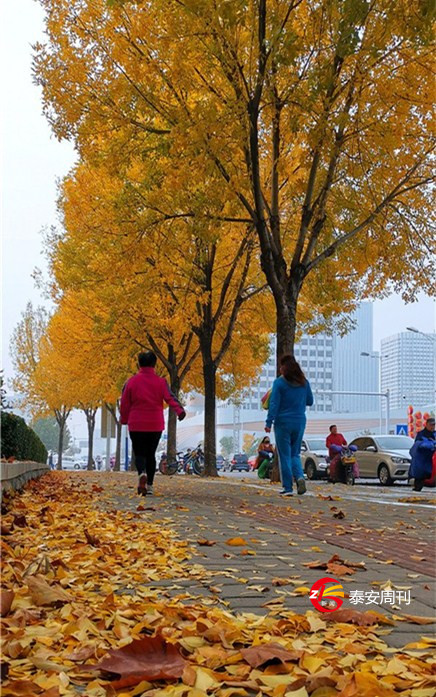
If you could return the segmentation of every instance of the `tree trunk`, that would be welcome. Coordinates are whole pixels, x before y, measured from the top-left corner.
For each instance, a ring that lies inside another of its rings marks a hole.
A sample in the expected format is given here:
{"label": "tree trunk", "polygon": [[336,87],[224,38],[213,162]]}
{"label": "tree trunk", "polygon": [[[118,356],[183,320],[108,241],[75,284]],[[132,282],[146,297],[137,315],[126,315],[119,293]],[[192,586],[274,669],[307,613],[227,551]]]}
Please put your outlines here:
{"label": "tree trunk", "polygon": [[116,445],[115,458],[114,471],[120,472],[121,467],[121,449],[122,425],[120,419],[117,419],[116,424]]}
{"label": "tree trunk", "polygon": [[58,450],[58,455],[57,468],[58,470],[62,470],[62,454],[63,450],[64,430],[64,423],[65,422],[61,423],[58,422],[59,428]]}
{"label": "tree trunk", "polygon": [[56,468],[58,470],[62,470],[62,458],[63,450],[64,434],[64,430],[66,419],[67,418],[58,412],[55,412],[56,420],[59,427],[58,448],[58,458]]}
{"label": "tree trunk", "polygon": [[217,476],[216,461],[216,367],[213,361],[205,361],[203,364],[204,389],[205,397],[204,422],[204,443],[205,465],[205,472],[206,476]]}
{"label": "tree trunk", "polygon": [[[109,412],[110,413],[115,425],[115,431],[116,445],[115,458],[114,471],[120,471],[121,457],[121,444],[122,426],[120,418],[120,402],[118,399],[115,405],[110,404],[106,404],[106,407]],[[109,471],[110,469],[110,464],[108,461],[106,464],[106,470]],[[111,432],[111,426],[108,422],[108,428]]]}
{"label": "tree trunk", "polygon": [[[167,456],[168,462],[172,462],[176,460],[177,456],[177,416],[170,408],[169,410],[167,425],[167,434],[168,438],[167,443]],[[180,382],[177,375],[170,375],[170,387],[171,391],[177,399],[179,398],[180,386]]]}
{"label": "tree trunk", "polygon": [[95,426],[96,413],[96,409],[87,408],[83,410],[86,416],[87,421],[88,433],[88,455],[87,470],[93,470],[94,466],[93,455],[93,442]]}
{"label": "tree trunk", "polygon": [[[281,357],[287,354],[294,355],[294,349],[296,329],[297,306],[299,291],[297,284],[291,284],[285,298],[275,299],[276,303],[276,334],[277,338],[276,355],[276,374],[280,375],[279,366]],[[271,472],[271,482],[280,482],[280,476],[277,449],[276,451]]]}

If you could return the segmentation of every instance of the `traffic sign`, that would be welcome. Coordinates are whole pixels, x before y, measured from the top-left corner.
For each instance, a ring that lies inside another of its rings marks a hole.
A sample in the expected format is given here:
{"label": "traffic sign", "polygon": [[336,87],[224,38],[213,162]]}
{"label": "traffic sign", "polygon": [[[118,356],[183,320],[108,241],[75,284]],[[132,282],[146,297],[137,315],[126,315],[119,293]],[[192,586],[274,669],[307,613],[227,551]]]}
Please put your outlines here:
{"label": "traffic sign", "polygon": [[395,431],[396,435],[408,435],[408,428],[407,424],[396,424],[396,429]]}

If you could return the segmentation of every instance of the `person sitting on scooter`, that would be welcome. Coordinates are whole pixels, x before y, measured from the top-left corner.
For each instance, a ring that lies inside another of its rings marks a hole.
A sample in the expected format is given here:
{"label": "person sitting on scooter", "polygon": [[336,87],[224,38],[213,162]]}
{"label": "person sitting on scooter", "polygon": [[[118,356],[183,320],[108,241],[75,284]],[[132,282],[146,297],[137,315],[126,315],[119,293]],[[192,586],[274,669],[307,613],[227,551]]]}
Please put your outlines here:
{"label": "person sitting on scooter", "polygon": [[326,447],[328,448],[330,461],[330,478],[334,481],[338,481],[340,477],[339,476],[338,468],[340,464],[342,447],[347,445],[347,441],[343,435],[339,433],[336,425],[331,425],[329,428],[330,433],[326,440]]}

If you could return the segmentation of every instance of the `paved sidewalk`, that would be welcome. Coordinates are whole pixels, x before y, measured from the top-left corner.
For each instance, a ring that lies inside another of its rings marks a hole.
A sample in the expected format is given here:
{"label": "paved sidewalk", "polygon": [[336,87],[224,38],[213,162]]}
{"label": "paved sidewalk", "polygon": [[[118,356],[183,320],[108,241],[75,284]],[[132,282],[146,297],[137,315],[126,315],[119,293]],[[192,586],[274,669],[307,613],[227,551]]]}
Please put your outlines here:
{"label": "paved sidewalk", "polygon": [[[155,496],[143,498],[136,495],[136,476],[131,473],[113,473],[111,481],[118,485],[103,497],[101,504],[135,512],[138,519],[158,521],[173,528],[198,551],[191,564],[199,563],[212,573],[210,578],[202,581],[186,579],[164,581],[152,586],[165,589],[169,595],[179,595],[184,587],[192,594],[217,599],[220,603],[236,612],[278,613],[284,608],[303,613],[312,608],[307,591],[315,581],[326,576],[337,578],[347,593],[361,590],[365,601],[357,605],[345,599],[343,607],[383,612],[389,617],[407,614],[424,618],[435,618],[435,496],[429,491],[416,495],[404,487],[387,488],[358,486],[354,488],[318,482],[308,484],[309,492],[304,496],[284,499],[277,496],[278,487],[253,479],[239,480],[222,477],[210,480],[178,475],[171,478],[158,475],[155,482]],[[385,640],[390,646],[399,647],[418,640],[422,635],[434,637],[436,625],[397,621],[394,627],[387,627]],[[410,595],[410,604],[379,604],[381,590],[388,588]],[[364,568],[350,567],[348,571],[334,566],[329,571],[318,568],[309,568],[304,564],[329,561],[334,555],[351,564],[363,564]],[[227,543],[233,538],[243,538],[239,547]],[[99,473],[88,475],[97,482]],[[374,602],[367,604],[371,590]]]}

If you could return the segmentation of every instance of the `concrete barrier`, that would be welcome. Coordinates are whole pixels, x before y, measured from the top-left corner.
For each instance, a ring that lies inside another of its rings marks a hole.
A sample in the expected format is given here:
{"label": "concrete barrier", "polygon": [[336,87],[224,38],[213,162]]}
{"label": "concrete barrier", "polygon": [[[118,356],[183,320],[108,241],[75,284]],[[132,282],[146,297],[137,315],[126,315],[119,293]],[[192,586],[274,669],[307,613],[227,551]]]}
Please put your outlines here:
{"label": "concrete barrier", "polygon": [[29,480],[37,478],[50,471],[50,467],[46,464],[26,461],[27,462],[21,462],[17,461],[12,463],[5,462],[1,462],[1,491],[13,488],[11,489],[20,490]]}

